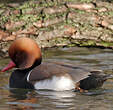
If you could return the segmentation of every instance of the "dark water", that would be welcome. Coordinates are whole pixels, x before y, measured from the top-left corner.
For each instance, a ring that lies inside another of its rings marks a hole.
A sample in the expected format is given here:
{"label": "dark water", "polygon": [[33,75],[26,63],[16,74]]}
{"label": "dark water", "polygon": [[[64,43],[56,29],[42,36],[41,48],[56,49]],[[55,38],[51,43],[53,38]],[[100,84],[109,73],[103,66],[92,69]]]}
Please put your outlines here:
{"label": "dark water", "polygon": [[[44,91],[29,90],[19,89],[10,89],[8,86],[8,79],[10,75],[11,71],[8,72],[0,74],[0,110],[113,110],[113,80],[109,80],[105,83],[104,84],[102,88],[95,90],[90,91],[87,93],[82,93],[70,91],[56,92],[44,90]],[[72,47],[74,48],[51,49],[50,49],[43,51],[43,54],[44,60],[48,61],[47,60],[55,62],[59,62],[70,63],[74,65],[82,65],[80,66],[96,69],[101,69],[106,72],[109,73],[113,74],[112,72],[113,66],[113,54],[112,50],[106,49],[102,49],[88,48],[90,49],[84,48],[78,48]],[[9,59],[2,59],[4,60],[0,60],[0,68],[1,68],[8,63]]]}

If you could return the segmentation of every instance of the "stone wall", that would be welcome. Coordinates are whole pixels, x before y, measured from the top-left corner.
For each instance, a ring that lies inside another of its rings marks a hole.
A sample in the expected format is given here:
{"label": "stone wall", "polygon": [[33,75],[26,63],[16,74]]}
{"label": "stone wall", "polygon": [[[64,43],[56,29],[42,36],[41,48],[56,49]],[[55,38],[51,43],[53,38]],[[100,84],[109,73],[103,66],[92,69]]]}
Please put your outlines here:
{"label": "stone wall", "polygon": [[29,37],[35,39],[39,46],[43,48],[49,47],[60,46],[92,46],[112,48],[113,46],[113,4],[112,2],[97,0],[44,0],[33,0],[31,1],[18,2],[8,3],[0,3],[0,52],[2,57],[3,55],[7,53],[8,47],[9,46],[11,42],[19,37]]}

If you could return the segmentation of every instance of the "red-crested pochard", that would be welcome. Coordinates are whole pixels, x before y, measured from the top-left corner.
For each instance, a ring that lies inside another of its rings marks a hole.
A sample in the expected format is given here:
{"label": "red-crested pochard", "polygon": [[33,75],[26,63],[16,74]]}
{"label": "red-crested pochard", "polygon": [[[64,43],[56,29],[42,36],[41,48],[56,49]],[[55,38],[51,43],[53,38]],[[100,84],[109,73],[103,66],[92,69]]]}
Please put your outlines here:
{"label": "red-crested pochard", "polygon": [[36,90],[45,89],[59,91],[69,90],[73,90],[76,89],[81,91],[82,90],[87,90],[95,88],[100,87],[102,86],[104,81],[105,81],[109,78],[113,78],[113,75],[105,74],[101,71],[89,71],[86,69],[81,67],[77,67],[73,65],[60,64],[48,62],[42,62],[41,64],[42,58],[41,51],[36,42],[33,40],[29,38],[23,37],[24,38],[20,38],[14,41],[11,45],[8,52],[11,59],[11,62],[8,64],[9,65],[0,71],[4,72],[14,67],[18,68],[11,74],[11,76],[9,82],[10,87],[13,88],[19,88],[38,89]]}

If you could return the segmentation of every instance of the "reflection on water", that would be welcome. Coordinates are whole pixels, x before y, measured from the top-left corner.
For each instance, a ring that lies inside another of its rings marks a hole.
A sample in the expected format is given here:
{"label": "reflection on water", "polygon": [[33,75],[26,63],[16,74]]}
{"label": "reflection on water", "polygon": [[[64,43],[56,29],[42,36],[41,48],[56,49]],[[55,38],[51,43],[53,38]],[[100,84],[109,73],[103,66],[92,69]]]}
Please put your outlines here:
{"label": "reflection on water", "polygon": [[[45,90],[41,91],[20,89],[12,89],[8,87],[8,79],[10,75],[11,71],[8,72],[0,74],[0,109],[3,110],[32,110],[36,109],[45,110],[90,110],[106,110],[110,109],[111,110],[113,107],[113,80],[109,80],[104,84],[102,88],[95,90],[90,91],[87,93],[82,93],[71,91],[65,91],[61,92],[49,91]],[[64,48],[54,49],[44,50],[43,52],[43,56],[45,61],[59,62],[68,63],[75,65],[81,65],[85,67],[99,69],[101,69],[106,72],[112,74],[113,64],[113,57],[112,50],[107,49],[83,48],[77,48],[74,47],[70,48]],[[1,68],[8,63],[9,59],[2,59],[4,60],[0,60],[0,68]]]}

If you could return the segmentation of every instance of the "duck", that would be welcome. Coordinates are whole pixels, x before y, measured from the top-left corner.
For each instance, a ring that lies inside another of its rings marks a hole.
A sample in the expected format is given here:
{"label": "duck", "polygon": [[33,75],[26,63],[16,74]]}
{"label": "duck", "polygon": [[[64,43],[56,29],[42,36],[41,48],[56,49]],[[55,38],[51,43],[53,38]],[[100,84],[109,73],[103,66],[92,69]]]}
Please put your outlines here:
{"label": "duck", "polygon": [[8,53],[11,60],[7,66],[0,71],[3,72],[4,72],[9,70],[13,68],[15,68],[11,75],[9,79],[9,87],[12,88],[22,88],[26,89],[45,90],[61,91],[70,90],[77,90],[81,92],[87,91],[93,89],[95,89],[101,87],[106,80],[110,78],[113,78],[113,75],[109,74],[105,74],[103,71],[99,70],[89,70],[85,68],[77,66],[71,65],[73,64],[58,63],[46,61],[42,61],[42,57],[41,50],[37,43],[32,39],[27,37],[23,37],[15,40],[10,46],[8,50]]}

